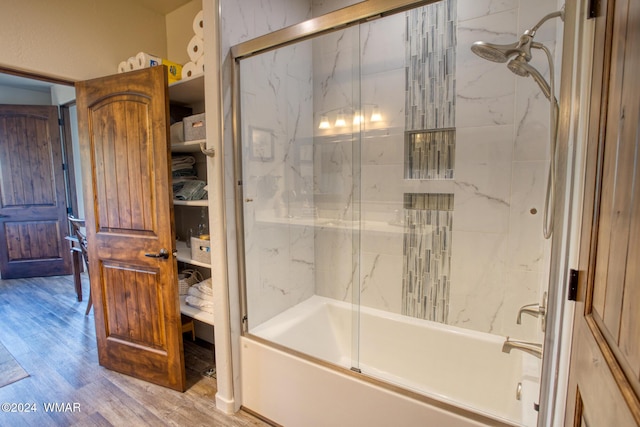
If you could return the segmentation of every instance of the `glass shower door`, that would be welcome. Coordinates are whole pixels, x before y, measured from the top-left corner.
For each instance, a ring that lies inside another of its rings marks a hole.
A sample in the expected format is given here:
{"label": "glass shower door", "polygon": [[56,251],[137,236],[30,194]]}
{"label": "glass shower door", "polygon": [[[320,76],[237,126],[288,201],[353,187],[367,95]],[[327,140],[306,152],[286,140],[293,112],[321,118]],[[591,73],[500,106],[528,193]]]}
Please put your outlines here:
{"label": "glass shower door", "polygon": [[348,368],[357,365],[357,341],[354,334],[357,320],[352,305],[358,298],[359,164],[353,157],[359,157],[359,126],[353,122],[354,111],[359,111],[358,53],[359,41],[357,28],[350,28],[255,55],[239,61],[239,85],[242,174],[242,206],[244,218],[245,295],[247,312],[248,333],[301,353]]}

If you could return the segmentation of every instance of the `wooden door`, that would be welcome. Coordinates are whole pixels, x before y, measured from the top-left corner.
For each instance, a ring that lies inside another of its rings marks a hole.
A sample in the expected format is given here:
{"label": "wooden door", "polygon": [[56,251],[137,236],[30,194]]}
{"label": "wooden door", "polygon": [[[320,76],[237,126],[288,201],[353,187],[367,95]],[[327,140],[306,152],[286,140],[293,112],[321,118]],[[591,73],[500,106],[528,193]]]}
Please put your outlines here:
{"label": "wooden door", "polygon": [[601,0],[600,16],[597,20],[587,161],[587,175],[581,241],[579,283],[580,295],[576,309],[566,420],[566,425],[597,427],[640,426],[640,133],[640,2],[636,0]]}
{"label": "wooden door", "polygon": [[67,234],[66,203],[63,165],[57,107],[49,106],[0,105],[0,274],[4,279],[40,276],[65,275],[71,273],[71,263],[68,244],[64,239]]}
{"label": "wooden door", "polygon": [[90,276],[100,364],[110,369],[174,389],[184,390],[185,382],[175,250],[175,234],[173,218],[169,141],[167,73],[166,67],[161,66],[77,83],[77,106],[83,175]]}

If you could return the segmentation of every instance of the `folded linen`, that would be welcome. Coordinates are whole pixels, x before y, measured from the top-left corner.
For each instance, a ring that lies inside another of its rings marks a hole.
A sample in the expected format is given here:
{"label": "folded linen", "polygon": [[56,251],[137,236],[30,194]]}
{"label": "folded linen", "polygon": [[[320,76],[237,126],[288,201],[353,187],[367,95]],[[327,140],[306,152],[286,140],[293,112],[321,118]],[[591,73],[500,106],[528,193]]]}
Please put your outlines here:
{"label": "folded linen", "polygon": [[204,294],[210,297],[213,296],[213,292],[212,285],[210,277],[209,279],[206,279],[203,281],[195,284],[191,287],[194,287],[203,294]]}
{"label": "folded linen", "polygon": [[213,313],[213,303],[200,298],[196,297],[192,295],[186,295],[185,301],[188,305],[209,313]]}
{"label": "folded linen", "polygon": [[200,291],[196,286],[195,284],[188,289],[187,294],[206,301],[212,303],[212,299],[211,295],[207,295]]}

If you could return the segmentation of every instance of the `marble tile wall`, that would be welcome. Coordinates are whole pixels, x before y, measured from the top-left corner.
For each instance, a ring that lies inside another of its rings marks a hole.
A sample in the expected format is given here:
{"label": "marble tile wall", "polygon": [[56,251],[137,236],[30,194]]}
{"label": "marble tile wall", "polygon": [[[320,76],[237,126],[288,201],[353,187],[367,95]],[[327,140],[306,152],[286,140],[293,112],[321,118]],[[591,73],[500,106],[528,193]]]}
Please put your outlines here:
{"label": "marble tile wall", "polygon": [[[287,257],[303,254],[295,265],[305,266],[305,274],[313,274],[310,287],[303,291],[273,286],[273,282],[261,284],[261,305],[290,294],[292,302],[310,292],[343,300],[352,299],[355,275],[360,278],[360,303],[398,313],[402,312],[402,279],[404,268],[404,193],[453,193],[455,202],[452,242],[449,324],[486,332],[532,340],[539,338],[537,319],[525,318],[521,326],[514,323],[519,306],[538,301],[548,272],[549,243],[542,239],[541,225],[548,154],[548,104],[532,79],[517,78],[502,65],[476,58],[468,48],[475,40],[509,43],[545,14],[557,9],[556,1],[528,2],[524,0],[457,0],[457,35],[455,116],[456,120],[455,179],[448,181],[413,181],[404,179],[405,65],[406,14],[398,14],[361,25],[357,35],[337,33],[322,45],[314,41],[308,85],[302,82],[305,71],[293,71],[286,103],[273,94],[273,105],[295,112],[290,116],[304,120],[300,108],[313,119],[302,125],[273,126],[274,120],[256,118],[255,126],[267,129],[287,129],[281,135],[296,136],[303,145],[311,141],[303,135],[332,139],[317,128],[320,113],[344,106],[369,108],[377,104],[384,119],[379,123],[363,123],[359,149],[353,151],[353,128],[347,138],[335,138],[317,151],[301,176],[307,181],[311,175],[314,194],[321,186],[326,194],[315,194],[312,202],[324,216],[348,219],[356,213],[364,222],[358,234],[336,229],[292,230],[277,233],[262,225],[263,238],[277,243],[272,254],[281,251],[285,241],[314,249],[305,252],[290,248]],[[243,3],[222,0],[223,22],[223,56],[226,47],[313,14],[314,7],[294,1],[263,2],[260,11],[243,11]],[[270,162],[259,166],[252,188],[257,190],[274,184],[256,176],[283,176],[275,179],[277,193],[291,174],[275,172]],[[225,132],[228,218],[233,218],[233,185],[230,134]],[[354,196],[342,192],[353,184],[354,171],[350,165],[355,152],[360,157],[360,210],[353,210]],[[551,22],[541,29],[536,39],[555,49],[558,22]],[[378,232],[368,229],[368,223],[396,224],[397,232]],[[293,106],[294,81],[311,107]],[[354,46],[363,51],[359,75],[353,76]],[[225,129],[230,129],[230,93],[225,85]],[[281,87],[283,83],[262,79],[255,92]],[[539,56],[532,63],[547,77],[549,71]],[[233,262],[235,236],[231,232],[229,255]],[[358,90],[346,83],[356,77],[361,80]],[[260,203],[275,205],[276,195]],[[256,69],[271,70],[268,60]],[[259,117],[267,109],[255,107]],[[354,247],[354,236],[361,242]],[[269,269],[264,261],[260,269]]]}

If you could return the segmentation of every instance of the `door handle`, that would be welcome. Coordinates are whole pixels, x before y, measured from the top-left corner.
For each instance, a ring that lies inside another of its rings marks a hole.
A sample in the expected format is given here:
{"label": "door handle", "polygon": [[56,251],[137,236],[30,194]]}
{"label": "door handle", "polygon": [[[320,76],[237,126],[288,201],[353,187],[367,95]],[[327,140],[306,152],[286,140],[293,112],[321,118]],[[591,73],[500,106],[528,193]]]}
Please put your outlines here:
{"label": "door handle", "polygon": [[157,253],[145,253],[146,258],[147,257],[154,258],[168,259],[170,254],[169,253],[165,248],[163,248]]}

